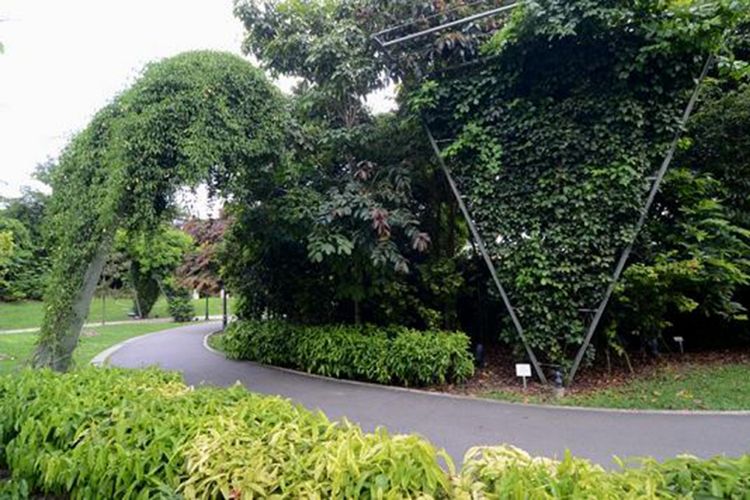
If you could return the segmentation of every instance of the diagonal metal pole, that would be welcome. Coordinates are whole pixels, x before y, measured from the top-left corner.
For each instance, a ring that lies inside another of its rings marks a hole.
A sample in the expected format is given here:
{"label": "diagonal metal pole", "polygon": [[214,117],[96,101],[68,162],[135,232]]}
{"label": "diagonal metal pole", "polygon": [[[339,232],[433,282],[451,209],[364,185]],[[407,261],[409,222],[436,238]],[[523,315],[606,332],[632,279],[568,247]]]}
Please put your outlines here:
{"label": "diagonal metal pole", "polygon": [[507,293],[498,276],[494,265],[481,236],[471,216],[449,168],[447,166],[437,143],[425,119],[422,117],[422,124],[441,169],[447,180],[454,197],[458,204],[461,212],[469,227],[472,236],[486,264],[494,283],[500,294],[517,333],[521,340],[538,377],[543,384],[547,383],[544,373],[526,337],[525,333]]}
{"label": "diagonal metal pole", "polygon": [[[381,43],[384,48],[418,38],[430,34],[445,30],[449,28],[496,15],[505,12],[514,8],[519,4],[513,3],[507,5],[475,14],[470,16],[445,23],[441,25],[426,29],[422,31],[403,36],[399,38]],[[382,32],[377,35],[384,34]]]}
{"label": "diagonal metal pole", "polygon": [[[468,225],[473,239],[491,275],[493,281],[500,294],[504,304],[510,316],[515,329],[524,346],[526,352],[538,378],[543,384],[547,384],[547,379],[535,354],[527,338],[508,295],[499,278],[495,267],[478,230],[471,216],[450,170],[445,162],[440,149],[424,116],[421,115],[421,122],[440,167],[444,174],[454,197],[464,218]],[[389,30],[373,35],[372,38],[379,46],[384,55],[397,67],[399,66],[392,56],[387,47],[402,42],[472,20],[478,19],[509,10],[517,6],[518,2],[508,5],[454,22],[448,23],[433,29],[423,31],[412,36],[408,36],[386,43],[381,40],[379,36],[391,30]],[[422,75],[420,69],[416,68],[416,81],[422,81]]]}
{"label": "diagonal metal pole", "polygon": [[594,334],[600,322],[631,253],[638,236],[644,225],[664,177],[672,161],[685,126],[692,113],[700,93],[701,86],[714,62],[714,55],[709,55],[697,80],[695,87],[679,122],[679,126],[675,133],[667,153],[658,171],[631,238],[621,255],[609,284],[603,297],[590,324],[583,343],[577,353],[567,379],[567,385],[572,384],[577,371]]}

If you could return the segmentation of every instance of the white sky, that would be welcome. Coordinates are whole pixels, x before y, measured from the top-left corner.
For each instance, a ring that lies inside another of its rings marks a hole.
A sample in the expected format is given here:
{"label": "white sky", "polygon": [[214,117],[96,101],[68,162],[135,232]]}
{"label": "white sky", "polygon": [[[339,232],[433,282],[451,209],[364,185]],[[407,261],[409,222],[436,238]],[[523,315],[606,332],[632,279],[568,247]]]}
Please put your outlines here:
{"label": "white sky", "polygon": [[[243,30],[241,23],[232,16],[232,0],[131,0],[126,2],[110,0],[0,0],[0,40],[6,48],[0,58],[0,195],[17,195],[20,187],[32,183],[31,176],[36,165],[51,156],[55,156],[75,132],[85,127],[95,112],[129,84],[147,62],[195,49],[223,50],[239,54]],[[393,103],[381,94],[368,102],[377,111],[388,109]]]}

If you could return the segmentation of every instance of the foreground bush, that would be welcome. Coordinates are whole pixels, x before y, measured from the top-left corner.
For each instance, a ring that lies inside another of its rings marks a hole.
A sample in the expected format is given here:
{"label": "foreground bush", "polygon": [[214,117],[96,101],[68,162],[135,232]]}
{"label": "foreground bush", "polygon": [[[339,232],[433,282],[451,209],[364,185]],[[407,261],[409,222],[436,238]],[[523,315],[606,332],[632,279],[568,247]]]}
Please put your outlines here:
{"label": "foreground bush", "polygon": [[477,447],[466,454],[464,468],[456,481],[455,496],[462,499],[476,498],[489,499],[600,499],[613,500],[624,499],[750,499],[750,454],[738,459],[717,457],[710,460],[702,460],[689,456],[683,456],[660,463],[652,459],[638,459],[627,469],[622,461],[620,471],[608,471],[584,459],[575,458],[568,454],[560,461],[530,456],[521,450],[511,447]]}
{"label": "foreground bush", "polygon": [[474,373],[473,361],[469,349],[470,340],[465,334],[436,331],[419,331],[402,327],[390,327],[380,328],[372,326],[359,327],[348,325],[300,326],[280,321],[241,321],[231,325],[222,339],[222,348],[229,358],[251,360],[269,364],[290,367],[326,376],[369,381],[386,384],[391,383],[409,386],[421,386],[465,381]]}
{"label": "foreground bush", "polygon": [[[27,371],[0,379],[0,469],[10,469],[11,479],[0,483],[0,498],[28,498],[31,493],[83,499],[106,498],[352,498],[560,499],[679,498],[746,498],[750,489],[750,455],[739,459],[716,458],[706,462],[685,456],[663,463],[647,460],[617,472],[609,472],[589,462],[568,456],[560,462],[531,456],[512,447],[476,448],[468,452],[462,472],[456,475],[449,458],[417,436],[390,436],[384,429],[370,435],[347,423],[331,423],[321,413],[313,413],[280,398],[251,394],[241,388],[192,390],[175,375],[156,370],[138,371],[87,369],[65,375],[44,371]],[[446,469],[439,467],[439,456],[445,459]]]}
{"label": "foreground bush", "polygon": [[438,464],[437,452],[428,442],[413,436],[391,436],[385,431],[367,435],[354,425],[332,423],[321,413],[312,413],[281,398],[250,394],[242,388],[192,390],[175,375],[157,371],[98,370],[90,368],[63,376],[49,371],[30,371],[0,379],[0,462],[11,470],[13,479],[0,490],[0,498],[31,491],[57,495],[68,493],[73,498],[171,498],[181,495],[187,498],[247,498],[277,495],[289,498],[337,498],[412,497],[424,493],[444,498],[450,490],[450,480]]}

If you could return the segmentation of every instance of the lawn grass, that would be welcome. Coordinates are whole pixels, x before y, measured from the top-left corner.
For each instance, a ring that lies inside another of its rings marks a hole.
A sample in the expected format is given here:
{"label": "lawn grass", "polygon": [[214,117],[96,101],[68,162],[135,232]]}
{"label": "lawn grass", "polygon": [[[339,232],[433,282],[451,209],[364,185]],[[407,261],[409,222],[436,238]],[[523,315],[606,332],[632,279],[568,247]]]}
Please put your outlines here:
{"label": "lawn grass", "polygon": [[550,396],[532,395],[527,396],[517,391],[493,391],[483,394],[484,397],[508,401],[590,407],[631,409],[694,410],[750,410],[750,363],[704,364],[685,363],[677,365],[669,365],[662,368],[655,374],[636,379],[618,386],[578,393],[574,392],[557,401]]}
{"label": "lawn grass", "polygon": [[[43,303],[38,301],[21,301],[12,303],[0,302],[0,330],[7,330],[33,328],[40,326],[43,317],[44,307]],[[103,316],[107,322],[131,320],[128,314],[133,309],[133,302],[131,298],[107,298],[103,307],[101,298],[97,298],[92,302],[87,321],[89,323],[100,323]],[[158,300],[149,316],[151,318],[165,318],[169,317],[166,300],[162,297]],[[222,306],[220,297],[210,297],[209,302],[209,315],[215,316],[222,313]],[[205,299],[198,299],[193,301],[196,315],[202,319],[205,314]],[[230,315],[232,310],[232,300],[230,297],[228,305]]]}
{"label": "lawn grass", "polygon": [[[144,334],[176,327],[177,323],[134,323],[123,325],[115,325],[84,329],[77,348],[74,353],[74,361],[76,366],[81,366],[87,364],[100,352],[118,343],[133,337]],[[10,373],[25,365],[33,353],[37,337],[35,333],[21,333],[15,334],[0,335],[0,375]]]}

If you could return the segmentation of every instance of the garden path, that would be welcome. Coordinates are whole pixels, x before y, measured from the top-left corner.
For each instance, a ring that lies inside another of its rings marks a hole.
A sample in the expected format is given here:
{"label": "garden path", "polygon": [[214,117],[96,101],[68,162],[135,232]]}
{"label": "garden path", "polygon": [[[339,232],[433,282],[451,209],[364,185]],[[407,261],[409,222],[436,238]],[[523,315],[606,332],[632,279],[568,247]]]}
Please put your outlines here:
{"label": "garden path", "polygon": [[525,405],[451,396],[315,377],[249,362],[231,361],[205,347],[204,338],[221,326],[215,322],[183,326],[131,340],[109,356],[110,365],[138,368],[156,364],[166,369],[181,371],[189,384],[231,385],[238,381],[252,391],[285,396],[311,409],[320,409],[331,419],[347,418],[369,431],[383,425],[393,433],[418,433],[438,446],[445,448],[459,466],[466,450],[472,446],[507,443],[520,447],[535,455],[560,457],[568,448],[577,456],[589,458],[605,466],[613,466],[612,455],[623,457],[650,455],[664,459],[684,452],[707,458],[717,454],[737,455],[750,452],[750,413],[723,413],[638,412],[632,411],[582,409]]}

